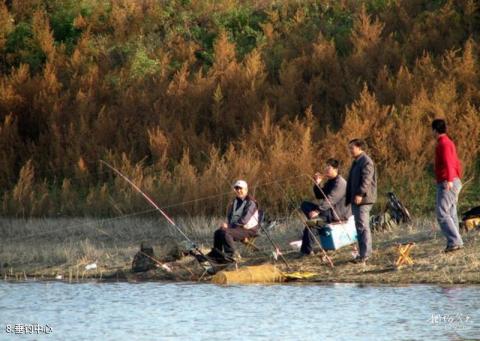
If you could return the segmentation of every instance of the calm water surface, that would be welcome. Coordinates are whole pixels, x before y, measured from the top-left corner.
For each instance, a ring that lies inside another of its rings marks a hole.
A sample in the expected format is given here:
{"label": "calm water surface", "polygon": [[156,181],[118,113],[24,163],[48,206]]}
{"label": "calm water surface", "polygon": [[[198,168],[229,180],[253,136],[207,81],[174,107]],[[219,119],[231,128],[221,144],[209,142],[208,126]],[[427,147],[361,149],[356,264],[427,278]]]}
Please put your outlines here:
{"label": "calm water surface", "polygon": [[[150,283],[72,284],[53,282],[38,282],[12,283],[0,282],[0,340],[226,340],[455,340],[480,339],[480,286],[443,287],[420,285],[400,287],[345,284],[317,285],[281,285],[219,286],[207,284]],[[51,326],[51,334],[20,335],[6,332],[8,326],[36,324]]]}

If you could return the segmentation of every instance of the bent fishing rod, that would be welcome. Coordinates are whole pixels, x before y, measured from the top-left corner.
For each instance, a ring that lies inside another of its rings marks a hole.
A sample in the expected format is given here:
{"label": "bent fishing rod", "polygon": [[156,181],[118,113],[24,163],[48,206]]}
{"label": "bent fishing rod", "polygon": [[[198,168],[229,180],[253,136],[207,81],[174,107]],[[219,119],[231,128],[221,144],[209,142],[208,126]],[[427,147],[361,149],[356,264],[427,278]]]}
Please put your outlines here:
{"label": "bent fishing rod", "polygon": [[349,239],[352,243],[352,248],[354,253],[358,253],[358,250],[354,240],[353,240],[343,224],[341,219],[330,200],[321,187],[310,175],[303,173],[303,175],[310,179],[319,190],[325,199],[325,200],[332,210],[333,214],[337,220],[338,221],[342,223],[340,224],[344,231],[347,235]]}
{"label": "bent fishing rod", "polygon": [[198,247],[182,230],[159,206],[143,191],[132,181],[126,176],[114,167],[105,161],[101,160],[99,161],[105,165],[127,182],[139,193],[146,199],[148,203],[161,213],[164,218],[188,241],[191,245],[194,250],[199,253],[199,255],[206,259],[211,266],[214,266],[203,253]]}
{"label": "bent fishing rod", "polygon": [[[271,237],[268,232],[257,219],[257,222],[260,228],[266,236],[268,240],[273,247],[275,251],[275,255],[279,255],[282,261],[285,265],[286,265],[287,269],[291,269],[290,265],[289,264],[283,255],[280,249],[276,243],[275,243]],[[224,173],[220,172],[219,172],[224,180],[225,180],[231,189],[231,185],[228,179]],[[211,160],[210,156],[205,153],[205,152],[201,151],[201,153],[205,155],[210,160]]]}
{"label": "bent fishing rod", "polygon": [[333,262],[325,250],[322,246],[319,240],[317,239],[312,230],[308,225],[302,213],[301,214],[295,203],[288,195],[284,189],[280,186],[279,187],[284,194],[284,198],[286,198],[294,208],[295,214],[296,212],[298,216],[305,227],[314,241],[320,249],[322,253],[322,261],[324,257],[328,262],[331,268],[335,268]]}

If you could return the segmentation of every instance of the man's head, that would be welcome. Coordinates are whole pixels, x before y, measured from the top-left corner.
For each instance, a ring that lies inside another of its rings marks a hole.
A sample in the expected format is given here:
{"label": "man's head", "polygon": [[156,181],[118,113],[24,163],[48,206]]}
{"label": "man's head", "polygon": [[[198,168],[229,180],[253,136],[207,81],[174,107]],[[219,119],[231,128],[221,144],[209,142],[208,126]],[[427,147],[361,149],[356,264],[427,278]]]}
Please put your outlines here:
{"label": "man's head", "polygon": [[437,137],[442,134],[445,134],[447,129],[446,127],[446,123],[444,119],[434,119],[431,126],[432,128],[433,134]]}
{"label": "man's head", "polygon": [[338,160],[331,158],[326,161],[325,172],[325,174],[328,179],[332,179],[336,177],[337,177],[339,170],[339,166],[340,164]]}
{"label": "man's head", "polygon": [[233,186],[237,197],[241,199],[243,199],[247,196],[248,192],[248,185],[246,181],[242,180],[237,180]]}
{"label": "man's head", "polygon": [[365,148],[365,142],[361,139],[353,139],[348,143],[350,153],[353,158],[356,158],[362,154]]}

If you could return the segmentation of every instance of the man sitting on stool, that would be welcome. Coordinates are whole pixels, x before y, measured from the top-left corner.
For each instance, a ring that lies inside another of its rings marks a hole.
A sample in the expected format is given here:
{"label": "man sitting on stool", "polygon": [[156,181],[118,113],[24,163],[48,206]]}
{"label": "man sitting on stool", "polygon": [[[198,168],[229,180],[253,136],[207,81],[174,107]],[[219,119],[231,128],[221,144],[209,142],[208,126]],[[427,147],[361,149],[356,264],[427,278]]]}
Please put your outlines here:
{"label": "man sitting on stool", "polygon": [[[306,224],[312,228],[320,227],[327,223],[345,221],[351,216],[351,206],[345,204],[346,186],[346,181],[339,173],[339,161],[335,159],[328,159],[326,165],[324,174],[316,173],[314,177],[315,184],[313,190],[316,198],[320,199],[319,204],[304,201],[301,205],[301,209],[308,219]],[[302,245],[300,250],[302,254],[307,255],[313,254],[312,241],[312,235],[306,226],[303,232]],[[321,182],[325,177],[327,180],[320,190]]]}
{"label": "man sitting on stool", "polygon": [[220,261],[229,261],[240,258],[235,249],[234,241],[241,241],[249,237],[256,236],[258,233],[259,218],[258,213],[258,206],[253,197],[248,194],[248,184],[243,180],[237,180],[234,185],[236,196],[228,210],[227,218],[227,222],[223,223],[214,233],[214,247],[207,256]]}

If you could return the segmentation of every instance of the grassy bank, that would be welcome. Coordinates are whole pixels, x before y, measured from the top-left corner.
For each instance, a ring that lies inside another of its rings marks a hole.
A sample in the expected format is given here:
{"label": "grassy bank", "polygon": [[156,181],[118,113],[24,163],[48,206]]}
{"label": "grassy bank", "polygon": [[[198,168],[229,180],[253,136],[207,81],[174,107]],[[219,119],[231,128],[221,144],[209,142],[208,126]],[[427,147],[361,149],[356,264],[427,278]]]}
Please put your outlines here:
{"label": "grassy bank", "polygon": [[[191,257],[178,258],[182,246],[180,234],[158,220],[129,218],[120,220],[76,219],[20,220],[1,220],[1,234],[5,237],[0,249],[1,271],[2,278],[22,280],[26,278],[48,279],[60,276],[65,280],[74,281],[91,278],[146,279],[196,280],[201,276],[202,270]],[[317,273],[310,281],[377,283],[431,283],[452,284],[457,283],[480,284],[480,262],[479,257],[480,235],[478,230],[464,234],[465,249],[451,254],[443,254],[445,239],[431,219],[417,220],[410,226],[401,226],[391,231],[374,234],[374,254],[367,266],[350,263],[352,248],[347,247],[330,254],[336,267],[331,268],[324,264],[319,256],[299,257],[297,252],[288,248],[288,243],[300,238],[302,227],[297,219],[288,218],[273,230],[272,237],[281,247],[293,271],[308,271]],[[156,258],[168,263],[175,274],[167,274],[161,269],[137,277],[130,273],[131,262],[142,240],[154,246]],[[212,234],[220,219],[199,217],[194,219],[178,219],[177,223],[184,228],[186,233],[206,250],[210,247]],[[263,235],[257,240],[260,252],[252,252],[240,246],[243,265],[258,264],[272,261],[270,244]],[[392,265],[398,256],[397,243],[416,242],[412,252],[415,264],[398,269]],[[85,265],[96,262],[98,269],[85,271]],[[279,267],[286,272],[285,265],[278,263]]]}
{"label": "grassy bank", "polygon": [[[465,249],[452,253],[444,254],[445,239],[436,225],[430,220],[418,221],[412,226],[401,226],[393,231],[374,235],[374,253],[367,265],[359,265],[348,262],[352,259],[349,247],[343,249],[334,255],[335,268],[319,267],[316,259],[312,258],[295,261],[294,265],[299,269],[307,271],[316,271],[319,275],[315,280],[337,282],[382,283],[431,283],[454,284],[461,283],[480,284],[480,263],[479,258],[480,234],[477,230],[463,234]],[[410,253],[415,263],[410,266],[404,266],[399,269],[394,268],[394,261],[398,258],[399,254],[397,247],[398,243],[406,243],[414,241],[415,245]]]}
{"label": "grassy bank", "polygon": [[[172,227],[157,219],[126,218],[116,219],[78,218],[80,219],[4,219],[0,221],[0,232],[3,237],[0,247],[0,261],[2,276],[9,276],[20,277],[26,274],[54,277],[58,274],[63,274],[70,271],[83,273],[85,265],[96,262],[100,269],[94,274],[88,273],[84,276],[93,276],[100,271],[108,272],[113,269],[128,269],[135,254],[139,249],[140,242],[147,242],[154,247],[155,255],[160,259],[168,259],[169,255],[175,254],[182,237]],[[213,227],[218,225],[218,219],[196,218],[186,220],[178,218],[177,222],[192,239],[206,242],[213,231]]]}

